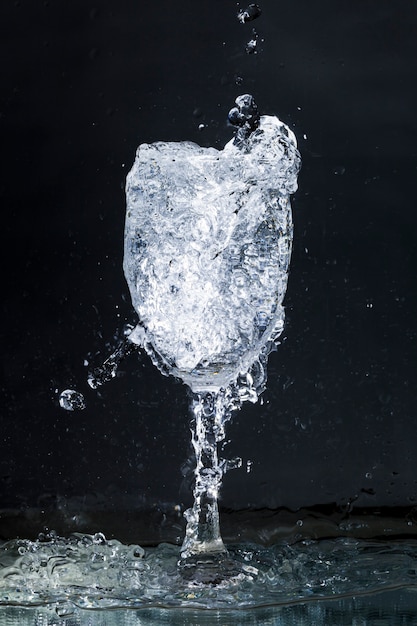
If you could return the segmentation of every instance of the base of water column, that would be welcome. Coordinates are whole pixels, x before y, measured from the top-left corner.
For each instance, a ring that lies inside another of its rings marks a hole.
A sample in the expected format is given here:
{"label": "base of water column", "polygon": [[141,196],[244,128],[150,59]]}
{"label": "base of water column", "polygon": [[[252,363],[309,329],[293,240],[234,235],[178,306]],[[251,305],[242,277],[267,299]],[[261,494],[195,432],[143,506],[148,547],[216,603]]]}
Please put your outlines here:
{"label": "base of water column", "polygon": [[237,583],[252,575],[251,567],[245,565],[234,559],[226,552],[221,553],[201,554],[196,554],[179,561],[179,571],[183,580],[196,586],[207,585],[215,586],[224,584]]}

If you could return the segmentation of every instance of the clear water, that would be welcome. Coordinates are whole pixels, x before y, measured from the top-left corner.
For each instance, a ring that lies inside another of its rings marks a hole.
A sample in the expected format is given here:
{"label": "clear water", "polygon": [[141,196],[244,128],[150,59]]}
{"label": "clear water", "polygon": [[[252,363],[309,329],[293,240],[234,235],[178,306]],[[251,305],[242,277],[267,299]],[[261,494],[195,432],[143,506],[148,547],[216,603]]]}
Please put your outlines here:
{"label": "clear water", "polygon": [[194,506],[186,512],[187,527],[182,552],[183,560],[204,553],[223,555],[225,551],[220,534],[217,501],[225,464],[218,457],[217,446],[224,438],[224,425],[244,400],[255,402],[265,386],[267,357],[285,326],[283,301],[286,291],[293,234],[290,196],[296,189],[300,158],[294,133],[276,117],[259,116],[252,95],[238,96],[228,118],[239,127],[235,138],[221,150],[201,147],[189,142],[143,144],[138,148],[134,165],[127,178],[124,271],[139,322],[127,340],[145,349],[161,372],[181,378],[194,392],[192,430],[192,441],[196,455]]}
{"label": "clear water", "polygon": [[[144,349],[161,372],[181,378],[192,390],[192,440],[196,459],[193,507],[185,512],[187,527],[181,555],[184,560],[203,553],[222,557],[226,552],[220,534],[217,500],[227,462],[219,457],[217,447],[225,439],[225,424],[244,401],[256,402],[265,387],[267,357],[276,344],[284,325],[283,299],[286,291],[293,234],[290,195],[296,191],[300,159],[294,133],[276,117],[260,116],[252,95],[245,94],[237,98],[228,118],[238,129],[235,138],[221,150],[201,147],[189,142],[143,144],[138,148],[134,164],[127,177],[124,270],[139,323],[130,329],[124,342],[97,368],[89,374],[88,383],[93,390],[115,377],[119,363],[139,346]],[[79,392],[67,389],[59,396],[60,407],[71,411],[85,408],[85,400]],[[261,13],[256,5],[249,5],[243,21],[254,19]]]}
{"label": "clear water", "polygon": [[[238,143],[231,141],[221,150],[201,147],[191,142],[142,144],[138,149],[135,162],[127,178],[124,271],[140,322],[129,338],[145,349],[162,372],[181,378],[194,392],[217,391],[237,382],[240,376],[249,372],[261,353],[280,336],[284,323],[283,301],[287,284],[292,238],[290,195],[296,191],[300,160],[293,132],[276,117],[262,116],[257,128],[247,136],[244,132]],[[252,96],[241,96],[236,100],[246,110],[245,100]]]}
{"label": "clear water", "polygon": [[86,610],[66,605],[30,608],[20,607],[10,607],[0,608],[1,623],[10,626],[146,626],[150,625],[191,626],[371,626],[414,626],[417,622],[417,593],[415,589],[404,588],[397,590],[363,596],[304,602],[282,606],[243,610],[166,609],[161,608],[141,609]]}
{"label": "clear water", "polygon": [[228,546],[228,554],[213,567],[207,561],[191,575],[180,565],[180,547],[166,544],[144,550],[138,545],[125,545],[115,540],[106,540],[102,534],[93,535],[73,535],[66,539],[54,536],[42,537],[38,541],[14,540],[0,546],[0,605],[25,607],[46,606],[52,607],[63,615],[72,613],[76,609],[208,609],[212,612],[235,609],[242,611],[262,607],[275,607],[363,597],[373,593],[390,592],[406,588],[417,592],[417,542],[387,542],[340,539],[316,541],[302,541],[292,546],[283,544],[268,547],[246,544]]}
{"label": "clear water", "polygon": [[[185,624],[379,624],[416,624],[417,616],[412,604],[417,593],[417,543],[364,541],[345,538],[264,546],[253,544],[224,545],[220,535],[217,501],[225,463],[218,455],[218,444],[223,440],[226,423],[245,400],[255,402],[265,386],[267,357],[284,325],[284,303],[292,241],[290,194],[296,190],[299,158],[293,133],[276,118],[263,117],[250,133],[243,127],[238,139],[219,151],[185,143],[175,144],[159,143],[140,147],[127,184],[127,208],[124,268],[140,323],[125,341],[89,379],[92,389],[115,377],[118,362],[138,345],[145,349],[161,372],[181,378],[193,391],[192,440],[196,457],[194,506],[186,512],[187,528],[183,546],[164,544],[147,549],[106,539],[103,535],[41,536],[38,541],[14,540],[0,547],[0,617],[9,624],[35,623],[39,625],[180,623]],[[67,411],[82,408],[78,393],[66,389],[59,400]]]}

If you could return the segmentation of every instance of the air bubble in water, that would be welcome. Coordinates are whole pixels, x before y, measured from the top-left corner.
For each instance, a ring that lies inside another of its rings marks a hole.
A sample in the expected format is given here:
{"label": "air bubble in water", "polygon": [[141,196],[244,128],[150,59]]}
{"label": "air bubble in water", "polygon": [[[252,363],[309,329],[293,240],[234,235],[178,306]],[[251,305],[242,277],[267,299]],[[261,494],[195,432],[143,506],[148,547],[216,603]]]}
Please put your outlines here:
{"label": "air bubble in water", "polygon": [[246,9],[242,9],[238,11],[237,17],[239,21],[243,24],[256,19],[261,15],[262,11],[257,4],[250,4]]}
{"label": "air bubble in water", "polygon": [[59,399],[59,403],[60,407],[68,411],[82,410],[85,409],[86,405],[84,397],[81,393],[70,389],[66,389],[60,394]]}
{"label": "air bubble in water", "polygon": [[100,532],[97,532],[92,538],[93,543],[96,544],[101,545],[105,545],[106,543],[106,539],[104,534]]}

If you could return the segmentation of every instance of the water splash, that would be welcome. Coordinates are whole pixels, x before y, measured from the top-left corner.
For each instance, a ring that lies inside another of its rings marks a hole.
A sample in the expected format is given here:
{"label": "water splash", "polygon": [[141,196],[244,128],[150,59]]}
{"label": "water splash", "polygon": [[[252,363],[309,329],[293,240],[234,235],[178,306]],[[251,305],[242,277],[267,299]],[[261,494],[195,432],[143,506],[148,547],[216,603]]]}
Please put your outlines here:
{"label": "water splash", "polygon": [[89,373],[87,381],[89,385],[92,389],[96,389],[116,377],[118,368],[121,362],[128,356],[137,350],[137,344],[129,339],[130,333],[127,337],[101,365],[95,368]]}
{"label": "water splash", "polygon": [[289,197],[296,189],[300,161],[293,133],[275,117],[264,116],[258,119],[252,97],[246,94],[238,99],[235,114],[229,116],[240,124],[237,139],[228,143],[222,151],[200,147],[190,142],[145,144],[139,147],[134,165],[127,179],[127,201],[124,268],[134,306],[141,322],[128,339],[143,346],[159,369],[183,380],[194,392],[217,391],[232,384],[249,371],[266,344],[277,339],[283,328],[284,320],[283,300],[287,284],[292,238],[292,223]]}
{"label": "water splash", "polygon": [[224,555],[225,549],[220,535],[217,502],[223,472],[228,465],[219,462],[217,446],[224,438],[224,427],[233,412],[245,401],[255,402],[265,386],[267,357],[284,327],[283,299],[286,290],[292,241],[290,194],[296,190],[300,159],[293,133],[277,117],[261,116],[252,95],[245,94],[238,97],[229,114],[229,122],[238,128],[235,138],[221,150],[201,147],[188,142],[144,144],[139,146],[133,167],[127,178],[126,193],[127,199],[124,268],[133,303],[140,321],[127,340],[144,348],[160,371],[181,378],[194,392],[193,406],[192,439],[196,457],[194,506],[186,512],[187,528],[181,555],[188,564],[197,556]]}
{"label": "water splash", "polygon": [[[186,534],[181,552],[181,567],[185,571],[214,556],[229,576],[240,576],[242,568],[234,566],[221,539],[217,502],[223,474],[229,463],[218,458],[218,444],[224,440],[225,424],[244,401],[256,402],[265,387],[267,358],[285,326],[283,303],[287,283],[292,241],[292,222],[290,196],[296,189],[300,159],[294,134],[277,117],[261,116],[252,95],[244,94],[236,99],[235,106],[229,113],[229,121],[238,128],[235,138],[221,150],[201,147],[188,142],[144,144],[138,148],[135,163],[127,178],[124,271],[140,322],[104,363],[89,374],[88,383],[94,389],[115,377],[119,363],[139,346],[145,350],[162,373],[177,376],[193,391],[192,441],[196,459],[193,507],[186,512]],[[213,573],[199,572],[198,579],[208,581],[217,576],[218,568]]]}
{"label": "water splash", "polygon": [[232,576],[223,575],[230,565],[230,561],[220,559],[217,564],[217,575],[208,580],[189,578],[177,564],[180,557],[180,547],[167,544],[145,550],[136,545],[126,546],[115,540],[107,540],[100,532],[95,535],[73,535],[66,539],[54,536],[42,541],[16,540],[0,545],[0,605],[38,606],[52,604],[70,611],[71,606],[89,609],[110,608],[182,607],[219,609],[232,608],[247,608],[364,594],[404,587],[417,589],[417,543],[345,540],[303,541],[293,546],[279,545],[268,547],[252,544],[229,546],[229,554],[235,564],[239,564],[239,573]]}

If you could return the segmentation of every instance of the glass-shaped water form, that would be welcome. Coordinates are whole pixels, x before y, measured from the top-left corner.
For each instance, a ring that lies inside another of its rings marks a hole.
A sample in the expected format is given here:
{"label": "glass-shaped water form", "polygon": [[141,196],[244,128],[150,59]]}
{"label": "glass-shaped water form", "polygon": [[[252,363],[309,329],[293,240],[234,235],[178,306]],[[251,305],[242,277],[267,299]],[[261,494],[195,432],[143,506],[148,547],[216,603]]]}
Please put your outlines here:
{"label": "glass-shaped water form", "polygon": [[262,116],[252,129],[244,129],[221,150],[201,147],[191,142],[142,144],[138,149],[133,167],[127,178],[127,202],[124,268],[134,306],[139,316],[139,323],[130,336],[130,341],[143,346],[161,372],[181,378],[193,391],[193,443],[196,455],[194,507],[186,512],[187,528],[181,555],[185,560],[203,554],[225,554],[219,530],[217,500],[224,464],[217,457],[217,445],[224,437],[224,426],[230,415],[245,400],[255,401],[263,389],[267,356],[283,329],[284,321],[283,301],[286,290],[293,232],[290,201],[290,194],[296,191],[300,159],[294,134],[276,116]]}
{"label": "glass-shaped water form", "polygon": [[[192,388],[193,442],[196,454],[195,504],[187,513],[187,533],[181,549],[166,543],[146,550],[137,545],[126,546],[101,534],[60,537],[52,531],[40,535],[37,541],[20,539],[0,543],[0,623],[49,625],[186,623],[193,624],[339,624],[416,623],[417,544],[412,541],[364,541],[346,537],[317,541],[307,538],[290,546],[286,540],[267,546],[245,542],[229,546],[226,554],[219,531],[217,500],[224,464],[217,458],[217,443],[223,438],[225,423],[244,400],[255,401],[265,383],[266,357],[282,330],[284,319],[282,304],[286,287],[292,236],[289,196],[295,190],[299,159],[293,134],[275,117],[263,117],[250,127],[244,119],[234,141],[219,151],[187,143],[142,145],[127,183],[127,204],[125,270],[140,321],[129,337],[89,379],[94,388],[115,376],[117,364],[140,343],[163,372],[181,378]],[[69,410],[79,408],[83,400],[73,390],[64,390],[60,401]],[[370,535],[398,534],[393,520]],[[357,532],[349,525],[336,527],[341,534]],[[259,613],[242,610],[256,607],[266,607]],[[370,523],[361,519],[362,530]]]}

